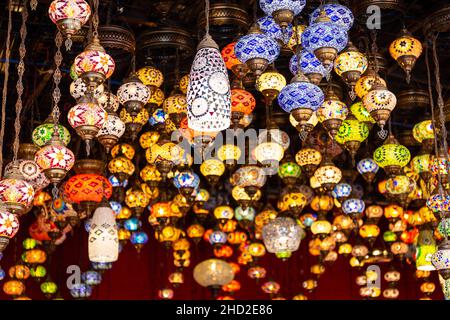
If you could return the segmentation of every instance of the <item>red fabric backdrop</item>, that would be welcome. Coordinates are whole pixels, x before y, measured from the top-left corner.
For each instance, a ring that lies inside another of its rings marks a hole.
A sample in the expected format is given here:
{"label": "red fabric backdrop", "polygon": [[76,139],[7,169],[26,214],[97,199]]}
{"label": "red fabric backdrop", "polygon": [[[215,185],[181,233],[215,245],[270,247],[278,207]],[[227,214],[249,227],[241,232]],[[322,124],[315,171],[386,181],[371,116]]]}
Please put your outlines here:
{"label": "red fabric backdrop", "polygon": [[[173,253],[168,251],[154,239],[152,230],[144,220],[144,230],[148,232],[150,240],[138,254],[132,244],[128,243],[120,254],[119,259],[112,268],[104,273],[102,283],[94,289],[91,299],[117,299],[138,300],[157,299],[157,290],[168,284],[167,276],[176,269],[173,264]],[[288,299],[303,291],[301,282],[310,277],[310,267],[317,262],[317,257],[311,256],[308,252],[307,239],[289,260],[284,262],[269,254],[262,258],[259,264],[268,270],[267,278],[278,282],[281,286],[281,295]],[[355,278],[362,272],[350,267],[347,258],[340,256],[333,265],[327,267],[325,272],[318,281],[318,286],[313,293],[306,293],[310,300],[326,299],[357,300],[361,299],[358,292],[359,288],[355,282]],[[53,256],[51,265],[48,269],[52,278],[62,289],[61,293],[66,300],[71,298],[65,284],[67,276],[66,271],[67,265],[78,264],[83,272],[90,267],[87,254],[87,233],[81,225],[64,243],[57,248]],[[191,247],[192,259],[190,267],[184,270],[185,283],[175,289],[174,299],[212,299],[209,291],[196,284],[192,276],[193,268],[197,262],[213,256],[211,246],[203,241],[197,246],[193,243]],[[414,277],[414,265],[396,263],[396,268],[402,272],[402,277],[398,286],[400,293],[400,299],[419,299],[422,295],[419,289],[419,283]],[[27,216],[21,219],[22,225],[19,234],[10,244],[4,253],[4,258],[0,263],[5,272],[19,258],[23,250],[21,244],[22,240],[27,234],[28,226],[32,220],[33,216]],[[235,299],[269,299],[269,295],[261,290],[262,279],[257,283],[246,275],[246,271],[244,267],[235,279],[241,282],[242,289],[234,294]],[[33,299],[46,299],[39,291],[39,285],[30,278],[25,282],[27,287],[26,294]],[[433,278],[437,289],[431,298],[435,299],[443,299],[436,273],[434,271]],[[0,299],[11,299],[1,291]],[[386,284],[383,279],[382,289],[386,288]],[[387,268],[381,264],[382,271]],[[3,283],[10,277],[6,277]]]}

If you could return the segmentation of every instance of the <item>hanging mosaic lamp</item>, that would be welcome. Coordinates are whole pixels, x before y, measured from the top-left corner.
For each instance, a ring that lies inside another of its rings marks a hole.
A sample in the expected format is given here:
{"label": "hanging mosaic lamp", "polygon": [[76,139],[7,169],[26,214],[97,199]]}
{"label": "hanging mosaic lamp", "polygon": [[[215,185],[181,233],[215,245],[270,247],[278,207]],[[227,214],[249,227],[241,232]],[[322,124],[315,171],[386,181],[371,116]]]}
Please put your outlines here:
{"label": "hanging mosaic lamp", "polygon": [[164,100],[163,107],[164,112],[165,112],[177,127],[179,127],[182,120],[186,117],[187,113],[188,106],[186,96],[178,93],[174,93]]}
{"label": "hanging mosaic lamp", "polygon": [[260,6],[264,13],[268,15],[273,17],[276,22],[282,29],[286,29],[293,20],[295,16],[299,15],[305,6],[306,4],[306,0],[260,0]]}
{"label": "hanging mosaic lamp", "polygon": [[304,128],[307,133],[306,125],[311,118],[313,114],[324,102],[324,98],[323,91],[317,86],[309,82],[309,81],[302,73],[298,73],[292,80],[290,84],[283,88],[278,97],[278,102],[280,106],[284,111],[292,114],[293,118],[297,121],[299,126]]}
{"label": "hanging mosaic lamp", "polygon": [[409,162],[411,158],[411,155],[408,149],[404,146],[399,144],[399,143],[392,134],[386,139],[383,145],[377,148],[373,154],[373,158],[379,167],[383,168],[389,176],[398,175],[400,174],[402,168],[406,166]]}
{"label": "hanging mosaic lamp", "polygon": [[411,72],[414,67],[415,63],[422,53],[423,49],[421,42],[415,38],[404,28],[401,32],[400,37],[394,40],[391,44],[389,48],[389,53],[398,63],[405,72],[406,74],[406,80],[409,84],[411,76]]}
{"label": "hanging mosaic lamp", "polygon": [[[35,128],[32,133],[32,141],[36,146],[41,147],[45,145],[52,137],[54,126],[52,118],[48,117],[44,122],[44,123]],[[61,140],[66,147],[70,143],[71,137],[70,133],[67,128],[60,124],[58,124],[58,132]]]}
{"label": "hanging mosaic lamp", "polygon": [[378,164],[371,158],[365,158],[361,160],[360,160],[357,165],[357,171],[362,175],[365,180],[369,183],[373,182],[374,179],[377,172],[378,172],[379,168]]}
{"label": "hanging mosaic lamp", "polygon": [[80,100],[80,102],[70,109],[67,116],[68,117],[68,121],[72,128],[74,128],[79,136],[85,141],[88,147],[90,142],[94,139],[102,128],[107,118],[107,112],[97,104],[97,101],[93,97],[83,96]]}
{"label": "hanging mosaic lamp", "polygon": [[438,245],[438,248],[436,252],[432,255],[431,260],[432,263],[435,268],[439,273],[439,275],[443,277],[446,280],[450,279],[450,243],[448,240],[444,240],[441,244]]}
{"label": "hanging mosaic lamp", "polygon": [[335,93],[332,87],[330,86],[326,93],[325,100],[321,106],[317,110],[317,115],[319,120],[333,139],[337,134],[343,122],[346,118],[348,113],[348,108],[345,103],[339,100],[339,97]]}
{"label": "hanging mosaic lamp", "polygon": [[340,127],[336,137],[344,144],[345,148],[349,151],[352,158],[354,160],[357,152],[362,142],[368,138],[369,134],[369,128],[366,124],[355,119],[355,117],[351,114],[343,121]]}
{"label": "hanging mosaic lamp", "polygon": [[75,157],[71,150],[66,147],[59,137],[59,134],[54,130],[52,137],[35,155],[35,161],[50,181],[54,185],[60,182],[64,178],[67,173],[73,166],[75,161]]}
{"label": "hanging mosaic lamp", "polygon": [[236,56],[241,62],[246,64],[253,73],[258,77],[265,71],[269,64],[273,63],[278,57],[280,53],[280,47],[277,42],[263,33],[260,29],[257,23],[254,23],[249,30],[248,34],[239,39],[235,46],[235,52]]}
{"label": "hanging mosaic lamp", "polygon": [[354,17],[352,11],[348,8],[338,3],[327,3],[320,7],[314,10],[310,17],[310,24],[313,24],[317,18],[321,15],[321,11],[323,10],[333,23],[339,26],[345,30],[345,31],[349,31],[352,27],[354,22]]}
{"label": "hanging mosaic lamp", "polygon": [[414,126],[412,131],[414,139],[418,142],[422,144],[425,150],[431,151],[433,147],[434,137],[434,132],[433,125],[431,120],[425,120],[418,123]]}
{"label": "hanging mosaic lamp", "polygon": [[298,55],[296,54],[291,57],[289,64],[289,68],[291,72],[294,76],[297,75],[299,67],[301,72],[308,78],[310,82],[318,86],[324,77],[325,78],[329,75],[329,71],[325,68],[317,57],[312,53],[304,49],[302,49],[300,53],[300,65],[298,62]]}
{"label": "hanging mosaic lamp", "polygon": [[99,131],[96,136],[98,141],[105,147],[107,153],[109,153],[111,149],[119,140],[125,132],[126,128],[125,124],[120,118],[114,111],[109,111],[111,112],[107,112],[107,116],[106,120],[103,124],[102,128]]}
{"label": "hanging mosaic lamp", "polygon": [[376,123],[376,122],[364,106],[362,102],[360,101],[355,103],[350,106],[350,111],[355,117],[359,121],[364,123],[369,126],[369,130],[371,128],[374,123]]}
{"label": "hanging mosaic lamp", "polygon": [[310,178],[311,177],[322,160],[322,154],[318,150],[311,148],[303,148],[296,154],[295,159],[296,161],[302,168],[307,174]]}
{"label": "hanging mosaic lamp", "polygon": [[[4,210],[8,211],[13,214],[22,215],[28,212],[32,207],[34,194],[35,192],[32,186],[26,181],[21,173],[18,162],[13,162],[12,168],[7,172],[2,180],[0,180],[0,204]],[[36,174],[40,173],[36,170]]]}
{"label": "hanging mosaic lamp", "polygon": [[[23,179],[32,186],[36,194],[43,189],[48,186],[49,182],[44,173],[43,174],[36,162],[33,160],[27,160],[19,159],[21,160],[12,161],[5,167],[4,174],[5,177],[9,175],[14,174],[18,170]],[[34,160],[35,152],[32,156]]]}
{"label": "hanging mosaic lamp", "polygon": [[4,209],[0,209],[0,254],[6,248],[9,242],[17,233],[19,229],[19,221],[18,216]]}
{"label": "hanging mosaic lamp", "polygon": [[134,71],[123,83],[119,88],[117,92],[117,96],[121,104],[124,105],[127,110],[132,116],[136,116],[143,107],[148,101],[150,99],[151,93],[150,89],[145,85],[141,81]]}
{"label": "hanging mosaic lamp", "polygon": [[50,4],[48,12],[49,16],[53,23],[55,23],[59,29],[67,39],[66,42],[66,48],[69,50],[71,46],[72,42],[71,38],[81,29],[84,24],[88,21],[91,14],[91,9],[89,5],[86,1],[82,0],[55,0]]}
{"label": "hanging mosaic lamp", "polygon": [[314,172],[314,176],[317,180],[321,187],[331,192],[338,183],[339,183],[342,178],[342,172],[339,168],[335,166],[331,160],[328,155],[327,155],[322,162],[319,168]]}
{"label": "hanging mosaic lamp", "polygon": [[340,27],[340,26],[333,23],[324,10],[321,10],[321,12],[317,19],[302,33],[302,46],[307,50],[315,54],[316,57],[321,61],[325,68],[328,68],[333,65],[338,53],[346,47],[348,39],[347,31]]}
{"label": "hanging mosaic lamp", "polygon": [[76,75],[83,79],[88,87],[88,91],[94,92],[93,91],[113,74],[115,67],[115,63],[111,56],[106,53],[105,49],[101,46],[99,38],[94,36],[92,40],[88,45],[83,52],[76,56],[74,62]]}
{"label": "hanging mosaic lamp", "polygon": [[370,90],[363,98],[363,102],[364,106],[371,115],[376,121],[383,131],[385,125],[397,103],[397,99],[395,95],[390,91],[387,88],[378,78],[373,85]]}
{"label": "hanging mosaic lamp", "polygon": [[279,26],[275,21],[272,16],[263,16],[257,20],[258,25],[262,32],[263,32],[268,36],[279,42],[280,45],[282,46],[289,41],[293,34],[293,28],[292,24],[288,24],[284,29]]}
{"label": "hanging mosaic lamp", "polygon": [[366,56],[362,53],[349,41],[347,47],[342,53],[337,56],[334,66],[335,71],[344,81],[351,89],[350,95],[353,100],[355,96],[354,90],[356,83],[360,78],[361,76],[366,70],[368,66],[368,60]]}
{"label": "hanging mosaic lamp", "polygon": [[256,101],[253,95],[249,92],[243,89],[237,88],[233,88],[231,91],[231,116],[233,124],[237,125],[244,116],[245,115],[249,115],[253,111],[256,106]]}
{"label": "hanging mosaic lamp", "polygon": [[289,258],[294,251],[298,250],[302,237],[303,239],[304,231],[292,218],[286,217],[278,217],[272,220],[262,228],[262,237],[266,248],[268,252],[276,254],[278,258],[285,259]]}
{"label": "hanging mosaic lamp", "polygon": [[88,246],[89,260],[93,262],[109,263],[118,260],[119,245],[117,228],[114,213],[106,202],[100,205],[95,211],[91,222],[91,226],[89,234]]}
{"label": "hanging mosaic lamp", "polygon": [[244,63],[243,63],[236,57],[235,52],[235,48],[236,42],[232,42],[224,47],[221,52],[222,57],[227,68],[227,69],[231,70],[236,77],[240,80],[242,80],[249,71],[249,70],[248,66]]}
{"label": "hanging mosaic lamp", "polygon": [[189,85],[187,94],[188,110],[188,125],[190,129],[203,132],[217,132],[229,128],[231,116],[231,102],[230,85],[226,68],[224,62],[216,44],[208,33],[198,46],[198,50],[191,68],[189,79]]}

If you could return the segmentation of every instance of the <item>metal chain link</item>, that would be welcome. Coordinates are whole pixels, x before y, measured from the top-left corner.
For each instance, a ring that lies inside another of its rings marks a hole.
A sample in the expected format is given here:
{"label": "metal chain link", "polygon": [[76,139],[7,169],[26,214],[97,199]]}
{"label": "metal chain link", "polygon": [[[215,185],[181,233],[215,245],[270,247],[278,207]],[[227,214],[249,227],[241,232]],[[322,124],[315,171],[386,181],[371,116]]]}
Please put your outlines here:
{"label": "metal chain link", "polygon": [[94,13],[92,19],[93,29],[93,33],[92,33],[94,38],[97,37],[98,37],[98,31],[99,21],[98,10],[99,2],[98,0],[94,0],[93,2],[94,6]]}
{"label": "metal chain link", "polygon": [[25,67],[24,58],[26,54],[26,45],[25,43],[27,34],[27,30],[26,23],[28,18],[27,1],[28,0],[24,0],[24,5],[22,11],[22,24],[20,30],[21,42],[19,48],[19,63],[17,68],[18,70],[18,78],[16,86],[17,92],[17,99],[15,107],[16,111],[16,116],[14,124],[15,132],[15,137],[13,145],[13,160],[17,160],[18,153],[20,142],[20,131],[21,129],[20,118],[23,106],[22,97],[24,89],[23,82],[23,76],[25,71]]}
{"label": "metal chain link", "polygon": [[444,149],[445,158],[448,166],[449,158],[448,152],[447,135],[447,130],[445,125],[444,102],[442,94],[442,87],[440,77],[440,68],[439,59],[438,59],[436,46],[437,34],[433,39],[433,59],[435,66],[435,78],[436,82],[437,100],[437,105],[439,109],[439,119],[442,132],[441,139],[442,137],[442,142]]}
{"label": "metal chain link", "polygon": [[60,69],[60,66],[63,60],[61,50],[63,39],[62,33],[58,30],[57,34],[55,38],[55,42],[57,49],[54,59],[56,67],[53,75],[54,83],[55,87],[52,95],[53,99],[53,104],[54,102],[52,113],[53,117],[54,131],[58,133],[58,121],[60,114],[60,110],[58,105],[61,97],[61,92],[59,86],[62,76]]}
{"label": "metal chain link", "polygon": [[378,51],[377,42],[377,33],[375,29],[373,30],[371,30],[372,44],[371,49],[373,57],[372,57],[374,64],[376,74],[378,74],[379,70],[378,60],[376,56],[376,54]]}
{"label": "metal chain link", "polygon": [[30,3],[31,10],[33,10],[33,11],[37,9],[38,1],[39,0],[31,0]]}
{"label": "metal chain link", "polygon": [[5,69],[4,74],[5,72],[3,87],[2,97],[1,116],[0,141],[0,177],[2,177],[3,167],[3,146],[5,130],[6,116],[7,89],[7,87],[9,76],[9,70],[11,49],[10,47],[11,43],[10,39],[12,27],[12,5],[11,0],[8,3],[8,21],[6,42],[5,57],[5,62],[4,67]]}
{"label": "metal chain link", "polygon": [[205,26],[206,31],[206,35],[209,35],[209,17],[210,5],[209,0],[205,0],[205,8],[206,24],[206,28]]}

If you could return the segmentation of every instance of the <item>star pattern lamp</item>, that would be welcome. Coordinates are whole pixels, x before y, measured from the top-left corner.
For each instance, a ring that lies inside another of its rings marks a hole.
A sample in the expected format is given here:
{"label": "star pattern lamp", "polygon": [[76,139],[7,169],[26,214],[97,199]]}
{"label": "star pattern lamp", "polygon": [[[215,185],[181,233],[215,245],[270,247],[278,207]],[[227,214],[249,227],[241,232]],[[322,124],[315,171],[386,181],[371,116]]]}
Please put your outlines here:
{"label": "star pattern lamp", "polygon": [[48,13],[50,18],[52,22],[56,24],[58,28],[64,35],[67,39],[66,44],[67,49],[70,49],[71,45],[71,39],[81,28],[88,20],[91,14],[91,9],[89,5],[86,1],[82,0],[55,0],[50,4]]}
{"label": "star pattern lamp", "polygon": [[91,43],[87,46],[83,52],[76,56],[74,62],[76,75],[84,80],[88,87],[88,89],[92,91],[106,80],[113,74],[115,67],[115,63],[111,56],[107,54],[105,50],[101,45],[98,37],[94,37]]}
{"label": "star pattern lamp", "polygon": [[38,151],[35,156],[35,161],[44,174],[45,174],[52,184],[57,184],[64,178],[67,173],[73,166],[75,161],[75,157],[71,150],[65,147],[63,143],[59,137],[58,133],[53,132],[52,137],[47,143],[47,144]]}
{"label": "star pattern lamp", "polygon": [[95,100],[86,97],[81,100],[80,103],[71,108],[68,113],[68,120],[71,127],[75,129],[80,137],[88,143],[94,139],[102,128],[107,118],[107,112],[97,104]]}
{"label": "star pattern lamp", "polygon": [[404,28],[401,32],[400,37],[394,40],[391,44],[389,48],[389,52],[393,59],[395,59],[401,67],[406,73],[406,79],[408,84],[410,82],[411,72],[417,60],[420,56],[423,50],[421,42],[415,38]]}

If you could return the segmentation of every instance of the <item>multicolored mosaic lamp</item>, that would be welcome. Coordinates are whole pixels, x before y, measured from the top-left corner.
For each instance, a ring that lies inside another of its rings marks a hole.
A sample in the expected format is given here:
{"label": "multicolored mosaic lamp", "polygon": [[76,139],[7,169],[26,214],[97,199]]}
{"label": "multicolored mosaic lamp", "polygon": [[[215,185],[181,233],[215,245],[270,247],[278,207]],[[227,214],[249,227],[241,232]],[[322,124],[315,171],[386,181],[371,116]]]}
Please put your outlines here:
{"label": "multicolored mosaic lamp", "polygon": [[368,60],[366,56],[362,53],[349,41],[346,49],[342,53],[337,56],[334,66],[335,71],[344,81],[351,89],[350,95],[353,100],[356,96],[354,90],[356,83],[360,78],[361,76],[366,70],[368,66]]}
{"label": "multicolored mosaic lamp", "polygon": [[332,87],[330,86],[326,93],[325,100],[322,105],[318,108],[317,113],[318,119],[324,126],[327,131],[333,139],[337,134],[339,129],[346,118],[348,113],[348,108],[345,103],[339,100],[339,97],[335,93]]}
{"label": "multicolored mosaic lamp", "polygon": [[[52,137],[54,126],[53,121],[50,116],[45,122],[34,129],[32,133],[32,139],[33,143],[39,147],[44,146],[48,142],[49,142]],[[61,140],[66,147],[71,140],[71,136],[68,130],[62,125],[58,123],[58,132]]]}
{"label": "multicolored mosaic lamp", "polygon": [[401,32],[400,37],[394,40],[391,44],[389,48],[389,52],[392,57],[396,60],[401,67],[406,73],[406,80],[409,84],[411,76],[411,72],[417,60],[420,56],[423,50],[422,44],[419,40],[415,38],[404,28]]}
{"label": "multicolored mosaic lamp", "polygon": [[35,157],[35,161],[38,165],[42,171],[47,177],[51,183],[56,184],[60,182],[65,176],[69,170],[73,167],[75,161],[75,157],[71,150],[66,147],[59,137],[58,133],[53,132],[52,137],[46,144],[46,145],[36,152]]}
{"label": "multicolored mosaic lamp", "polygon": [[363,102],[364,106],[371,115],[377,122],[383,131],[385,125],[397,103],[397,99],[394,93],[390,92],[384,84],[377,78],[374,83],[371,87],[370,91],[363,97]]}
{"label": "multicolored mosaic lamp", "polygon": [[89,91],[92,91],[106,80],[111,77],[115,69],[115,63],[112,57],[106,53],[105,49],[101,45],[98,37],[94,37],[82,53],[76,56],[74,62],[76,75],[83,79],[87,85]]}
{"label": "multicolored mosaic lamp", "polygon": [[71,47],[72,41],[71,39],[81,28],[88,21],[91,14],[91,9],[89,5],[86,1],[82,0],[55,0],[50,4],[48,12],[49,16],[53,23],[55,23],[59,29],[67,39],[66,42],[66,48],[69,50]]}

